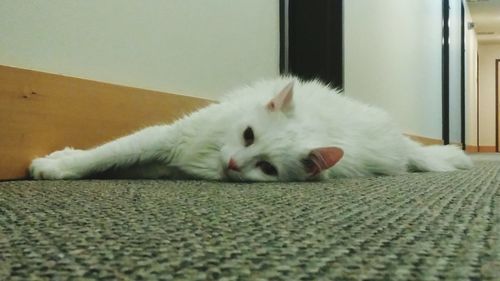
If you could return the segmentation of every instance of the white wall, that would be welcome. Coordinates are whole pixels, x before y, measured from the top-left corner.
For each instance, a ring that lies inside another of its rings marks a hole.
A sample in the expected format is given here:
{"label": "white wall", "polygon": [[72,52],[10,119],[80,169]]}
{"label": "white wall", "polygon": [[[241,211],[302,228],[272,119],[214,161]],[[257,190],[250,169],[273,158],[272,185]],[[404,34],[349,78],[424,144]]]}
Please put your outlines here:
{"label": "white wall", "polygon": [[344,1],[344,32],[345,90],[347,95],[384,108],[396,119],[405,132],[422,136],[438,139],[442,138],[441,49],[441,32],[442,10],[441,1],[429,0],[379,0],[375,1],[361,0]]}
{"label": "white wall", "polygon": [[217,99],[221,93],[240,84],[259,78],[277,76],[279,72],[279,12],[277,0],[212,0],[208,1],[190,0],[151,0],[145,1],[123,0],[83,0],[75,1],[59,0],[47,1],[25,0],[1,0],[0,5],[0,64],[61,74],[131,86]]}
{"label": "white wall", "polygon": [[483,44],[479,43],[479,101],[479,146],[495,146],[495,126],[496,122],[495,117],[495,60],[500,58],[500,44]]}
{"label": "white wall", "polygon": [[461,143],[461,6],[462,0],[449,0],[450,7],[449,14],[449,125],[450,129],[449,134],[449,139],[451,143]]}
{"label": "white wall", "polygon": [[[477,37],[474,29],[465,28],[465,50],[466,48],[465,67],[466,73],[465,86],[466,100],[465,107],[466,129],[465,127],[466,137],[466,144],[469,146],[477,146],[477,73],[477,56],[478,46]],[[465,24],[472,21],[467,5],[465,8]]]}

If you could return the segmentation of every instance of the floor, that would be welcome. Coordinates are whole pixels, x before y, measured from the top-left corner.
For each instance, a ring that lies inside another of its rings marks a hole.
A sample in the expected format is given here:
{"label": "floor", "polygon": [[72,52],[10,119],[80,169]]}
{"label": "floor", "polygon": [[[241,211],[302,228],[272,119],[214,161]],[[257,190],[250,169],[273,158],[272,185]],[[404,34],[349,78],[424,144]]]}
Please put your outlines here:
{"label": "floor", "polygon": [[472,159],[476,161],[500,161],[500,153],[471,153],[469,154]]}
{"label": "floor", "polygon": [[500,158],[498,154],[480,154],[471,156],[477,161],[471,170],[442,173],[413,173],[397,176],[387,176],[332,180],[328,182],[302,183],[224,183],[201,181],[137,180],[26,181],[0,182],[0,280],[382,280],[500,280]]}

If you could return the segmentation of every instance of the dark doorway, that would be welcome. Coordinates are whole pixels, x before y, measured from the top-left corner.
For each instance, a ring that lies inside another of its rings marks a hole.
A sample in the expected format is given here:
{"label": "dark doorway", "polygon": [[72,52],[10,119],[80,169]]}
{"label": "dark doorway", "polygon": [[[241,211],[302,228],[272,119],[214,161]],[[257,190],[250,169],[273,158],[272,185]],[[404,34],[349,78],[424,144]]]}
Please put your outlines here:
{"label": "dark doorway", "polygon": [[292,74],[304,79],[312,79],[317,78],[335,87],[343,88],[343,9],[342,0],[310,0],[306,1],[298,0],[280,0],[280,34],[281,39],[280,56],[280,70],[282,74]]}

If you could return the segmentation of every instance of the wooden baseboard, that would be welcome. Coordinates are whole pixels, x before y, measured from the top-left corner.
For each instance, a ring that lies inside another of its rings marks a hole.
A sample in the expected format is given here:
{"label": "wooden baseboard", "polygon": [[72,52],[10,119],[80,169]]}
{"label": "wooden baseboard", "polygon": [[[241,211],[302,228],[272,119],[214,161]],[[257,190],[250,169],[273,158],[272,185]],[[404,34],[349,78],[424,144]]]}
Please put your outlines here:
{"label": "wooden baseboard", "polygon": [[491,153],[492,152],[496,152],[496,147],[494,146],[479,146],[478,148],[478,152],[487,152]]}
{"label": "wooden baseboard", "polygon": [[424,145],[442,145],[443,143],[443,141],[439,139],[435,139],[426,137],[419,136],[408,134],[404,134],[407,136],[411,139]]}
{"label": "wooden baseboard", "polygon": [[[404,134],[407,136],[411,139],[424,145],[443,145],[444,143],[442,140],[419,136],[408,134]],[[477,152],[478,150],[477,146],[466,146],[466,147],[465,151],[470,152]],[[456,142],[452,142],[451,145],[454,145],[461,148],[463,147],[462,143]]]}
{"label": "wooden baseboard", "polygon": [[147,126],[160,123],[169,123],[187,113],[210,104],[210,100],[134,88],[22,69],[4,66],[0,66],[0,180],[24,178],[31,159],[65,147],[88,148]]}
{"label": "wooden baseboard", "polygon": [[479,148],[480,147],[476,146],[467,145],[465,151],[469,153],[474,152],[479,152]]}
{"label": "wooden baseboard", "polygon": [[470,145],[466,146],[466,150],[464,151],[471,153],[483,152],[488,153],[496,152],[496,147],[494,146],[468,146]]}

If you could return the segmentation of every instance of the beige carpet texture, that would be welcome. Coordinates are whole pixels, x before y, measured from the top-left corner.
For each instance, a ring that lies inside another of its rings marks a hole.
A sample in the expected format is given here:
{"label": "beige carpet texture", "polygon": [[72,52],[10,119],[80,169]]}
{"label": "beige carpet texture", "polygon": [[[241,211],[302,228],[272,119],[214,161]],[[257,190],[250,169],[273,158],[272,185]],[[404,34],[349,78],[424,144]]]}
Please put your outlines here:
{"label": "beige carpet texture", "polygon": [[141,180],[23,181],[0,182],[0,280],[500,280],[500,161],[479,161],[472,170],[443,173],[414,173],[405,175],[333,180],[328,182],[304,183],[225,183],[194,181]]}

